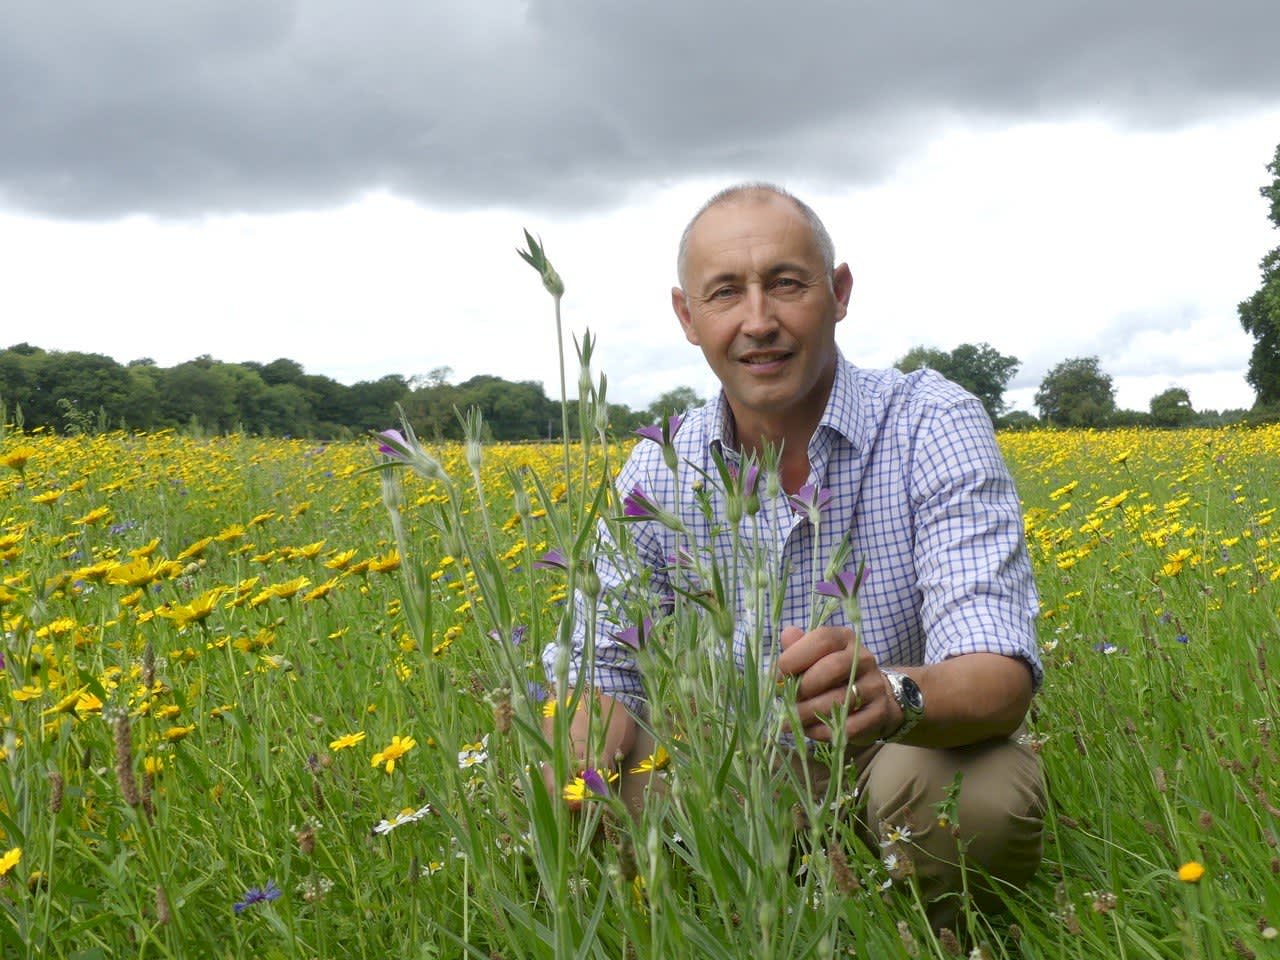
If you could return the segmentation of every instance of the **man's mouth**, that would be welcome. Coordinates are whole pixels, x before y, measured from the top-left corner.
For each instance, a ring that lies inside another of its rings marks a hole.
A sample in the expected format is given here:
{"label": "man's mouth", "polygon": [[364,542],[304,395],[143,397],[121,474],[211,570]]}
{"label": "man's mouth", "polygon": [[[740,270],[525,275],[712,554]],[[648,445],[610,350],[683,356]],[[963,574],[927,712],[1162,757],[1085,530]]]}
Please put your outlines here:
{"label": "man's mouth", "polygon": [[739,356],[739,362],[754,366],[767,366],[779,363],[789,358],[792,354],[787,351],[755,351]]}

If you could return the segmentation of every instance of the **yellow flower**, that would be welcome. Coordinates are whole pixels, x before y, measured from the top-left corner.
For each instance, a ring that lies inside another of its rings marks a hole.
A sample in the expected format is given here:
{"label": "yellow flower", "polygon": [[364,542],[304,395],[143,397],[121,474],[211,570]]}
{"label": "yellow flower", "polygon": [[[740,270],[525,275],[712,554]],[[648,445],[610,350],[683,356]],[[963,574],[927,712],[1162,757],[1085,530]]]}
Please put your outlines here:
{"label": "yellow flower", "polygon": [[1073,480],[1067,484],[1051,492],[1049,496],[1050,500],[1055,501],[1062,497],[1068,495],[1078,487],[1079,480]]}
{"label": "yellow flower", "polygon": [[30,459],[38,453],[35,447],[27,445],[17,447],[0,457],[0,463],[21,473],[25,471],[25,466]]}
{"label": "yellow flower", "polygon": [[195,725],[190,725],[186,726],[172,726],[166,729],[161,735],[163,739],[169,742],[176,742],[182,740],[195,730]]}
{"label": "yellow flower", "polygon": [[317,556],[325,544],[325,540],[321,540],[294,549],[292,552],[295,559],[311,559]]}
{"label": "yellow flower", "polygon": [[89,582],[101,582],[108,576],[117,565],[113,560],[105,560],[88,566],[79,568],[72,573],[75,580],[83,580]]}
{"label": "yellow flower", "polygon": [[387,573],[392,572],[398,569],[401,563],[400,555],[396,549],[393,549],[386,554],[369,562],[369,569],[375,572],[382,573]]}
{"label": "yellow flower", "polygon": [[363,741],[367,735],[361,731],[359,732],[345,734],[330,742],[329,746],[331,750],[337,751],[353,747]]}
{"label": "yellow flower", "polygon": [[658,746],[654,753],[641,761],[636,767],[631,770],[632,773],[652,773],[666,768],[670,762],[670,756],[663,746]]}
{"label": "yellow flower", "polygon": [[395,734],[390,745],[373,756],[371,766],[376,767],[382,765],[386,773],[390,774],[394,771],[396,762],[417,745],[415,740],[411,737],[401,737]]}
{"label": "yellow flower", "polygon": [[300,576],[291,580],[271,586],[267,588],[270,593],[276,597],[284,599],[288,599],[292,597],[301,590],[310,585],[311,581],[306,576]]}
{"label": "yellow flower", "polygon": [[11,849],[0,858],[0,876],[6,875],[15,866],[20,862],[22,855],[22,850],[19,846]]}
{"label": "yellow flower", "polygon": [[334,555],[323,564],[327,568],[337,570],[342,570],[349,566],[356,554],[356,549],[351,549]]}
{"label": "yellow flower", "polygon": [[193,543],[177,555],[176,560],[182,560],[196,558],[200,556],[204,551],[213,541],[213,536],[207,536]]}
{"label": "yellow flower", "polygon": [[[586,783],[582,776],[576,776],[570,783],[565,786],[562,793],[563,799],[571,804],[579,804],[586,799],[598,795]],[[603,779],[608,783],[612,783],[619,779],[619,774],[615,771],[609,771]],[[602,772],[597,770],[597,776]]]}
{"label": "yellow flower", "polygon": [[33,503],[44,505],[49,505],[55,502],[62,496],[64,491],[60,490],[51,490],[33,496],[31,499]]}
{"label": "yellow flower", "polygon": [[145,555],[134,558],[129,562],[116,565],[106,576],[106,581],[111,584],[136,588],[145,586],[167,574],[170,570],[168,561],[161,560],[154,564],[150,563]]}
{"label": "yellow flower", "polygon": [[1200,863],[1196,861],[1189,861],[1180,866],[1177,872],[1178,879],[1185,883],[1196,883],[1202,878],[1205,872],[1204,866]]}
{"label": "yellow flower", "polygon": [[71,521],[73,525],[80,525],[85,526],[95,524],[109,516],[110,511],[106,506],[101,506],[93,509],[81,517]]}
{"label": "yellow flower", "polygon": [[329,593],[337,587],[338,581],[335,577],[323,583],[318,585],[304,595],[304,601],[312,601],[326,597]]}
{"label": "yellow flower", "polygon": [[129,555],[136,559],[144,558],[150,556],[159,546],[159,538],[153,538],[151,541],[144,545],[129,551]]}

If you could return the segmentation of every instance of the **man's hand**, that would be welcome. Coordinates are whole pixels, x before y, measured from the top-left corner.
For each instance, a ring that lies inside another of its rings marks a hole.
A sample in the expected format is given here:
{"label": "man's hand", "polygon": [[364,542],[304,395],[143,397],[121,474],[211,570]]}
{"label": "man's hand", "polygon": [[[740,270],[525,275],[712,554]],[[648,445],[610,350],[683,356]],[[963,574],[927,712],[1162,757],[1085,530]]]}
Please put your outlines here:
{"label": "man's hand", "polygon": [[847,703],[848,709],[844,727],[848,743],[864,746],[892,734],[905,719],[872,654],[856,642],[852,629],[839,627],[822,627],[806,633],[796,626],[783,628],[780,640],[783,649],[776,666],[781,677],[799,677],[796,699],[797,711],[806,736],[815,740],[831,740],[834,733],[831,722],[838,706]]}

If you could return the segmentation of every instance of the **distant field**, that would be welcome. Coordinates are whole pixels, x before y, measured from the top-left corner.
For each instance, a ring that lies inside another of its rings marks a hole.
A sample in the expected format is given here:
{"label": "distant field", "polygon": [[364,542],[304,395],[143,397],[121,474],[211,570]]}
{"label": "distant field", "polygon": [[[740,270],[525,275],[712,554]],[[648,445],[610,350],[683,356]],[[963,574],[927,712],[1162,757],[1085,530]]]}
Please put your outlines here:
{"label": "distant field", "polygon": [[[566,608],[566,574],[532,562],[584,528],[597,479],[625,456],[625,447],[576,451],[566,484],[561,446],[486,446],[475,478],[460,444],[434,449],[457,492],[406,473],[402,493],[363,470],[376,462],[375,445],[163,435],[0,439],[0,726],[0,957],[431,957],[652,956],[949,955],[949,943],[934,940],[908,888],[821,810],[804,822],[759,800],[755,753],[724,733],[675,737],[668,777],[684,784],[669,806],[633,825],[590,797],[577,816],[548,801],[527,765],[550,757],[533,734],[545,705],[538,655]],[[1280,956],[1280,680],[1280,551],[1273,499],[1280,490],[1280,428],[1200,431],[1026,432],[1000,437],[1025,504],[1027,539],[1042,594],[1041,640],[1048,673],[1031,726],[1049,775],[1054,806],[1042,878],[989,928],[977,921],[962,949],[990,956],[1167,957]],[[401,500],[404,528],[398,542],[383,499]],[[512,497],[513,476],[531,500],[522,515]]]}

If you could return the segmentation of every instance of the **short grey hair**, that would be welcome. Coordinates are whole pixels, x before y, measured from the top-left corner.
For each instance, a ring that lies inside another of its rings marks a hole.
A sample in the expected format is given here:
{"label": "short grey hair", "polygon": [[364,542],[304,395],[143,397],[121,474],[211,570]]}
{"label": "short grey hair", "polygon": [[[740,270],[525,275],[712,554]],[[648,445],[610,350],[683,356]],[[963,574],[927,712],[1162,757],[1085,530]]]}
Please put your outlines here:
{"label": "short grey hair", "polygon": [[771,194],[788,201],[799,211],[808,223],[822,258],[825,270],[829,275],[833,272],[835,264],[834,244],[824,224],[811,207],[782,187],[768,182],[755,181],[736,184],[720,190],[703,204],[685,227],[679,243],[677,258],[677,272],[682,289],[685,283],[684,271],[690,235],[698,220],[711,208],[756,194]]}

